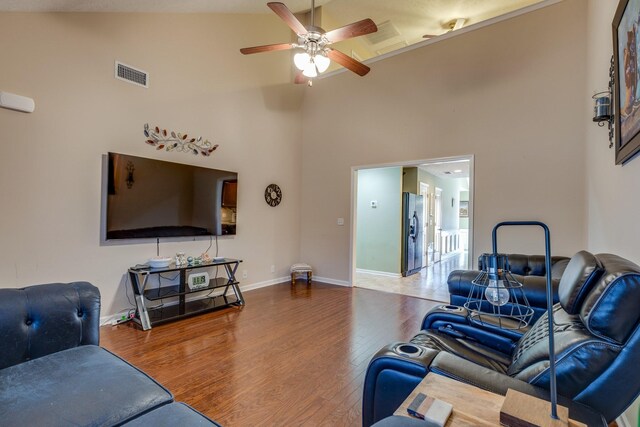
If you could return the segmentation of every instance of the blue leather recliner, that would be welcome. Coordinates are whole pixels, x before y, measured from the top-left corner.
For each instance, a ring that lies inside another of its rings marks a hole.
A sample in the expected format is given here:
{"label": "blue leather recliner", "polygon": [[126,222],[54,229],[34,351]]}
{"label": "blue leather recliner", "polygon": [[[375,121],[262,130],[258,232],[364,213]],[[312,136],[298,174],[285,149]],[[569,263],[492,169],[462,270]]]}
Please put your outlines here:
{"label": "blue leather recliner", "polygon": [[[554,305],[554,328],[557,382],[560,403],[570,407],[570,416],[591,425],[605,425],[616,418],[633,402],[640,392],[640,266],[620,257],[609,254],[594,255],[582,250],[572,257],[561,278],[558,290],[559,303]],[[505,330],[477,323],[463,307],[441,306],[430,311],[424,318],[421,331],[408,343],[393,343],[380,350],[370,362],[365,379],[363,401],[363,425],[368,426],[392,414],[428,372],[440,374],[504,395],[509,387],[542,398],[548,397],[549,371],[548,325],[546,313],[526,331]],[[599,420],[588,407],[603,415]]]}

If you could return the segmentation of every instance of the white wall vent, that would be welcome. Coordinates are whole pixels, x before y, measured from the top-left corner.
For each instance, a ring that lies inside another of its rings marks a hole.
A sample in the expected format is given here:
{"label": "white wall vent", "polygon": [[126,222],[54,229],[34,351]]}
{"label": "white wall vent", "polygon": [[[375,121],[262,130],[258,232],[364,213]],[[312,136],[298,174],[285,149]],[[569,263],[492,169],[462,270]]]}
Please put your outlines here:
{"label": "white wall vent", "polygon": [[143,87],[148,88],[149,84],[149,76],[146,72],[123,63],[116,61],[115,64],[115,77],[120,80],[128,82]]}
{"label": "white wall vent", "polygon": [[365,36],[368,42],[374,45],[378,44],[391,39],[400,35],[400,33],[393,23],[389,19],[377,25],[378,31]]}

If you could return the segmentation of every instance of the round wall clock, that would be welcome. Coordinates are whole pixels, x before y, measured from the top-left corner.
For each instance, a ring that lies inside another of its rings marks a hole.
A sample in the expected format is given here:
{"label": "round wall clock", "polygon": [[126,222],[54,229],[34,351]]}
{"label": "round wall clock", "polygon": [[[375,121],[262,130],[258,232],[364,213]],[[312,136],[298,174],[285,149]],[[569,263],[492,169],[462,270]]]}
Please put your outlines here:
{"label": "round wall clock", "polygon": [[274,184],[271,184],[266,187],[265,192],[265,199],[266,203],[272,207],[279,205],[282,199],[282,192],[278,185]]}

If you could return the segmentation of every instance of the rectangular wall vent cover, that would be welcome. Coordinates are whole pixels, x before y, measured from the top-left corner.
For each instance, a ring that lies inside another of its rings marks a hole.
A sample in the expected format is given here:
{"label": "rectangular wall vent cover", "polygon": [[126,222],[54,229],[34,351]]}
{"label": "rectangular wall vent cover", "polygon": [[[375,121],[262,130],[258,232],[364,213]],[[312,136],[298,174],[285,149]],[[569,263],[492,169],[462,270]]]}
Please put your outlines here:
{"label": "rectangular wall vent cover", "polygon": [[120,80],[128,82],[143,87],[148,88],[149,77],[147,72],[135,68],[120,62],[116,61],[115,64],[115,77]]}
{"label": "rectangular wall vent cover", "polygon": [[377,24],[378,31],[365,36],[369,43],[373,45],[379,44],[383,42],[391,39],[400,35],[400,32],[390,20]]}

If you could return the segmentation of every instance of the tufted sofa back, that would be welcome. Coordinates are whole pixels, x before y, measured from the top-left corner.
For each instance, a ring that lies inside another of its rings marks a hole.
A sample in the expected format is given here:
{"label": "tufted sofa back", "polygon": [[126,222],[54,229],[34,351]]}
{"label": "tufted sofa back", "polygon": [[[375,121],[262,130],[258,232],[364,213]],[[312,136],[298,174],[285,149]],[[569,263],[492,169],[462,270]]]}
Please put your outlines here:
{"label": "tufted sofa back", "polygon": [[[508,254],[508,258],[509,268],[512,274],[524,276],[545,276],[546,274],[545,255]],[[569,261],[569,257],[557,256],[553,256],[551,261],[552,267],[552,278],[560,278],[562,275]],[[484,269],[482,258],[480,255],[478,261],[479,271]]]}
{"label": "tufted sofa back", "polygon": [[32,286],[21,289],[0,289],[0,369],[73,347],[90,344],[97,345],[99,340],[100,293],[96,287],[86,282],[74,282],[67,284],[58,283]]}

